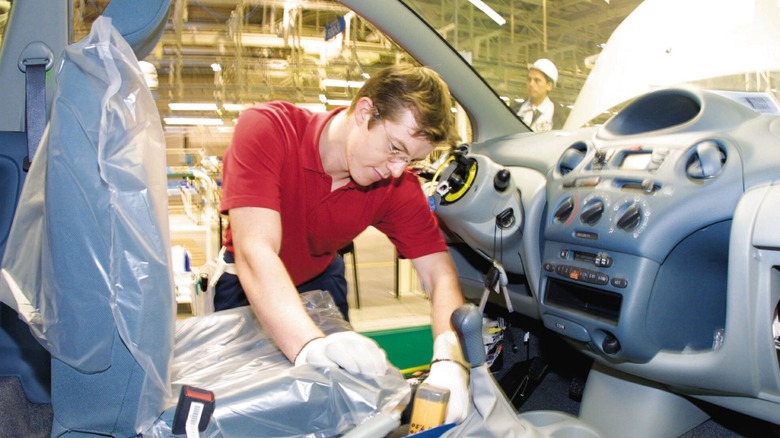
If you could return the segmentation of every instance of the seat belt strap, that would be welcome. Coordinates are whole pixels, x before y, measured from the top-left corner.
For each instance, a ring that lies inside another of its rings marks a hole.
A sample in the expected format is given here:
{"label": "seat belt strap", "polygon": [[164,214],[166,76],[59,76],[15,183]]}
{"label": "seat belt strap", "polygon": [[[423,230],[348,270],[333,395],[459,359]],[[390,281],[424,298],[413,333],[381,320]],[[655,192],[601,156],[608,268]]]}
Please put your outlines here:
{"label": "seat belt strap", "polygon": [[27,141],[28,145],[28,155],[24,158],[23,168],[25,172],[28,171],[43,134],[47,120],[46,113],[46,93],[45,78],[47,63],[48,59],[34,59],[25,61],[26,67],[26,105],[25,105]]}

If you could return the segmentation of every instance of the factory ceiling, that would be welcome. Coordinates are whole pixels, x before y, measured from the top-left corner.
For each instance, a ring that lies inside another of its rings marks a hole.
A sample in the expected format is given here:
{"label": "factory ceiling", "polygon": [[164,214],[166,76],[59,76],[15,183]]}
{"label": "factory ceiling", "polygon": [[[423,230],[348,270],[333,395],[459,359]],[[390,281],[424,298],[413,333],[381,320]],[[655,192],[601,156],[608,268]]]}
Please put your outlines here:
{"label": "factory ceiling", "polygon": [[[159,83],[155,91],[161,116],[165,119],[174,116],[177,103],[212,103],[207,109],[212,118],[221,119],[221,126],[231,126],[241,108],[257,102],[280,99],[316,106],[350,99],[354,88],[328,85],[326,80],[357,81],[383,67],[401,62],[413,62],[406,53],[369,23],[353,15],[336,1],[326,0],[283,1],[277,0],[174,0],[164,35],[155,49],[145,60],[155,67]],[[496,24],[466,0],[413,0],[414,8],[429,11],[425,15],[439,17],[440,22],[432,23],[449,42],[470,57],[471,61],[500,94],[512,99],[524,97],[528,63],[542,56],[554,60],[560,72],[560,79],[553,96],[562,104],[573,104],[601,48],[618,25],[642,0],[487,0],[487,4],[507,20],[497,31]],[[74,39],[87,33],[91,23],[107,2],[101,1],[75,0],[73,16]],[[346,32],[326,41],[326,26],[345,15],[349,23]],[[190,115],[203,115],[203,111],[190,110]]]}

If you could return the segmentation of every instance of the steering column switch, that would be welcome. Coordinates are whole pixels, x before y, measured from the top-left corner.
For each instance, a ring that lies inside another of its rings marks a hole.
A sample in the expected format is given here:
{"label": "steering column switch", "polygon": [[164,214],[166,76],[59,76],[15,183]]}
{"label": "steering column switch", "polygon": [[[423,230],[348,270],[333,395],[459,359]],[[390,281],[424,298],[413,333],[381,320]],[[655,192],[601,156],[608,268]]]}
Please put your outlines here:
{"label": "steering column switch", "polygon": [[612,355],[620,351],[621,347],[620,343],[616,337],[610,333],[607,333],[605,337],[602,342],[601,346],[604,353]]}
{"label": "steering column switch", "polygon": [[509,171],[505,169],[500,169],[496,174],[494,178],[494,188],[499,192],[503,192],[509,187],[509,183],[511,178],[511,175]]}

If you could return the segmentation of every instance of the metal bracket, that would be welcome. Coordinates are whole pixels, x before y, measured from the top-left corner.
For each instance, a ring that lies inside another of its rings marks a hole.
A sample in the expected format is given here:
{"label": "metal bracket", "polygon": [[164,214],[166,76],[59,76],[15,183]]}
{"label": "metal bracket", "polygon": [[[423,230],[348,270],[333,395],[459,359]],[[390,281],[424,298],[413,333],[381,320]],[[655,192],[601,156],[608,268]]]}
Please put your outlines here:
{"label": "metal bracket", "polygon": [[45,65],[45,70],[49,70],[53,66],[54,56],[52,50],[45,44],[41,42],[32,42],[23,49],[19,57],[18,66],[21,72],[26,73],[28,65]]}

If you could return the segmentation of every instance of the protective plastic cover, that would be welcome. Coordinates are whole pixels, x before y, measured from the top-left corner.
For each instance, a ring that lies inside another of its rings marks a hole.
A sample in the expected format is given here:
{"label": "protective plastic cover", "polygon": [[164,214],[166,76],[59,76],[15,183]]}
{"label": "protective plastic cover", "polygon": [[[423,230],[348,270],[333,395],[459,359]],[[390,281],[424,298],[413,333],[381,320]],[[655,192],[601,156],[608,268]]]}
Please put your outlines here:
{"label": "protective plastic cover", "polygon": [[[408,403],[411,388],[397,369],[391,367],[385,376],[376,378],[350,374],[341,369],[322,369],[307,365],[294,367],[270,340],[257,321],[249,306],[176,321],[175,361],[172,370],[173,397],[166,401],[167,411],[151,433],[153,437],[170,437],[170,429],[181,386],[186,384],[215,392],[216,406],[212,423],[200,437],[291,437],[295,436],[326,437],[341,435],[379,413],[401,412]],[[327,334],[351,329],[349,323],[344,320],[329,294],[320,290],[300,294],[307,310],[318,326]]]}
{"label": "protective plastic cover", "polygon": [[84,374],[104,372],[112,365],[112,344],[116,332],[145,374],[137,423],[149,423],[159,416],[162,400],[169,391],[168,369],[171,359],[175,313],[168,230],[164,137],[155,103],[145,83],[133,51],[111,25],[110,18],[97,18],[88,37],[66,48],[57,75],[58,89],[53,99],[51,119],[26,180],[3,259],[0,299],[15,309],[52,356]]}

